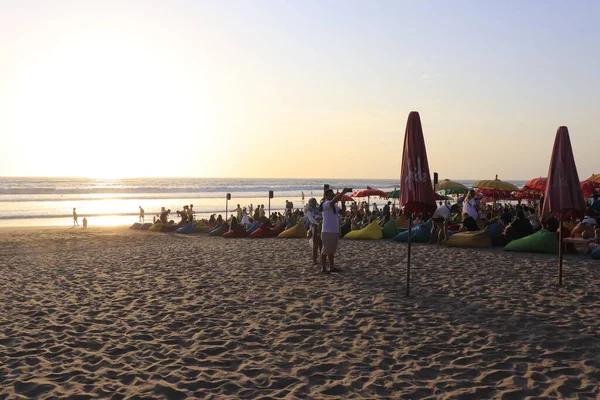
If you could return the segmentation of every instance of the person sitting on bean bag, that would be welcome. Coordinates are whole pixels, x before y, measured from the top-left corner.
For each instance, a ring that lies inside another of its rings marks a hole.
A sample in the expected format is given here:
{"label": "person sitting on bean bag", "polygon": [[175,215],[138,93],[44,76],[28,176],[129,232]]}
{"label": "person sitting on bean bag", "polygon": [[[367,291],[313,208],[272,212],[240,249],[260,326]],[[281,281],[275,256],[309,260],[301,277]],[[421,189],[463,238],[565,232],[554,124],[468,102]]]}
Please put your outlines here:
{"label": "person sitting on bean bag", "polygon": [[513,240],[517,240],[535,233],[530,221],[525,217],[523,209],[519,208],[517,211],[516,218],[510,225],[506,227],[505,232],[506,244]]}

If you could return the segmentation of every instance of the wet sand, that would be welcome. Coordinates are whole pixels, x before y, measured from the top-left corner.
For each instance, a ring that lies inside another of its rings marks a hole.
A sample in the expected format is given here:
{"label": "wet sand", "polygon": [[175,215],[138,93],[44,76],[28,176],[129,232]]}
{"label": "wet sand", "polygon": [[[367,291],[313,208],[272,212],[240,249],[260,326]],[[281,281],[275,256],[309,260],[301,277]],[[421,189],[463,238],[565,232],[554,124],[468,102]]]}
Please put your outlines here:
{"label": "wet sand", "polygon": [[412,297],[404,297],[406,245],[387,241],[362,242],[341,241],[338,261],[344,272],[323,276],[312,265],[306,239],[229,239],[133,231],[123,228],[1,228],[0,232],[0,398],[229,398],[364,398],[447,399],[596,398],[600,397],[600,262],[574,255],[565,260],[565,286],[556,287],[557,256],[505,253],[501,250],[471,250],[420,245],[413,246]]}

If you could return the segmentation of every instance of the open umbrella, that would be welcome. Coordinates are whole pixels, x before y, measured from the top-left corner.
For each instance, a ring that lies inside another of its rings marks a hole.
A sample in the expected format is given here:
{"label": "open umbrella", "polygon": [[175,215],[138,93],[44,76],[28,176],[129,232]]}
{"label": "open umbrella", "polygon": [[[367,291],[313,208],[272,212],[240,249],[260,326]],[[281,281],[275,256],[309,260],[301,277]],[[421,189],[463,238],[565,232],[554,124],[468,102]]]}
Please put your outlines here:
{"label": "open umbrella", "polygon": [[[513,192],[519,191],[519,188],[512,183],[499,180],[497,174],[495,180],[483,180],[476,182],[473,186],[473,188],[477,188],[479,193],[485,196],[496,198],[500,196],[505,196],[509,195]],[[495,200],[493,206],[495,209]]]}
{"label": "open umbrella", "polygon": [[402,188],[399,199],[399,207],[404,208],[405,212],[409,217],[409,225],[406,286],[406,296],[410,295],[410,272],[411,250],[412,218],[413,213],[420,212],[427,212],[431,214],[436,210],[436,204],[430,174],[427,156],[420,117],[418,112],[412,111],[408,117],[405,134],[402,162],[400,187]]}
{"label": "open umbrella", "polygon": [[357,191],[352,194],[352,197],[359,197],[359,198],[363,197],[367,197],[376,196],[385,198],[387,194],[386,192],[377,189],[367,188],[369,189],[365,189]]}
{"label": "open umbrella", "polygon": [[[347,195],[343,195],[341,200],[339,201],[349,202],[353,202],[354,200],[353,198]],[[325,200],[325,197],[324,197],[320,200],[323,201]],[[341,192],[337,191],[336,195],[340,193]]]}
{"label": "open umbrella", "polygon": [[592,180],[585,180],[580,183],[581,188],[584,196],[586,198],[592,197],[595,194],[599,192],[600,188],[600,182],[596,182]]}
{"label": "open umbrella", "polygon": [[538,177],[540,178],[535,178],[531,180],[526,184],[523,186],[522,191],[544,191],[546,187],[547,183],[547,178],[545,177]]}
{"label": "open umbrella", "polygon": [[391,191],[387,193],[386,198],[389,199],[398,199],[400,196],[400,190],[396,190],[398,189]]}
{"label": "open umbrella", "polygon": [[386,192],[380,190],[367,187],[367,189],[360,190],[353,193],[351,197],[359,197],[357,198],[367,197],[368,199],[368,205],[370,205],[370,198],[371,196],[375,196],[379,197],[386,198],[387,194]]}
{"label": "open umbrella", "polygon": [[563,228],[562,223],[565,218],[572,217],[583,217],[585,213],[586,207],[578,176],[573,154],[568,130],[566,126],[561,126],[557,130],[550,163],[548,175],[548,182],[545,193],[542,211],[540,219],[544,222],[553,217],[557,217],[560,222],[559,247],[559,285],[562,285],[563,243]]}
{"label": "open umbrella", "polygon": [[600,183],[600,174],[593,174],[589,179],[588,177],[587,181],[591,181]]}
{"label": "open umbrella", "polygon": [[466,186],[458,182],[453,181],[446,179],[435,185],[435,191],[442,191],[446,194],[465,194],[470,190]]}

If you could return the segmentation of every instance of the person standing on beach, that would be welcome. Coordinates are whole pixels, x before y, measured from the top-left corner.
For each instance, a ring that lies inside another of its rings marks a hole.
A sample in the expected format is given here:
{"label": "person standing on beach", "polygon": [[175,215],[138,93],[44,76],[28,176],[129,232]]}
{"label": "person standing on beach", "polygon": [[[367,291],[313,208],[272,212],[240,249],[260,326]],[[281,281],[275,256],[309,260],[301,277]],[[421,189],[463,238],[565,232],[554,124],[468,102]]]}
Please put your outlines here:
{"label": "person standing on beach", "polygon": [[145,213],[144,209],[140,206],[139,207],[139,221],[140,223],[144,223]]}
{"label": "person standing on beach", "polygon": [[313,265],[318,265],[322,248],[321,235],[321,228],[322,216],[318,209],[316,198],[310,198],[305,208],[305,215],[309,225],[308,233],[309,239],[309,244],[312,250]]}
{"label": "person standing on beach", "polygon": [[78,220],[78,216],[76,212],[76,208],[73,208],[73,226],[79,226]]}
{"label": "person standing on beach", "polygon": [[241,221],[242,219],[242,207],[241,209],[240,204],[237,204],[237,208],[234,210],[236,213],[236,217],[238,221]]}
{"label": "person standing on beach", "polygon": [[[339,236],[340,222],[339,224],[340,213],[345,213],[345,203],[342,196],[347,193],[346,189],[334,196],[333,189],[326,189],[325,194],[326,200],[321,204],[320,211],[322,211],[323,220],[321,236],[322,246],[322,253],[321,257],[322,273],[339,272],[334,263],[334,256],[337,250]],[[343,206],[340,208],[336,203],[341,200]],[[327,268],[327,258],[329,258],[329,271]]]}
{"label": "person standing on beach", "polygon": [[260,206],[260,218],[264,218],[265,216],[264,204]]}
{"label": "person standing on beach", "polygon": [[190,204],[188,211],[188,219],[189,223],[192,223],[194,220],[194,215],[193,204]]}

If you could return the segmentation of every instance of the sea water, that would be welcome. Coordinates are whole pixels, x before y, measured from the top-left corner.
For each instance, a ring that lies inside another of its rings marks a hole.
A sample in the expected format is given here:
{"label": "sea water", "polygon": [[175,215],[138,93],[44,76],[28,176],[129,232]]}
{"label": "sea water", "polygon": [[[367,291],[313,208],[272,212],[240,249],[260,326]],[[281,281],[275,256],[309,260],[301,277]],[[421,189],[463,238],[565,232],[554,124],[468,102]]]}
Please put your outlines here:
{"label": "sea water", "polygon": [[[236,208],[238,204],[242,207],[264,205],[267,213],[269,206],[269,190],[274,191],[274,198],[270,200],[270,211],[284,211],[286,200],[292,201],[295,208],[302,208],[305,201],[312,197],[321,200],[324,184],[329,184],[335,191],[348,187],[356,190],[364,189],[368,186],[390,192],[399,187],[399,179],[239,179],[207,178],[156,178],[122,179],[52,178],[0,178],[0,226],[72,226],[72,209],[76,208],[80,224],[83,217],[87,217],[89,225],[127,225],[138,221],[139,205],[145,210],[147,222],[160,212],[161,206],[172,210],[171,218],[178,221],[176,210],[182,210],[184,205],[193,204],[196,216],[200,218],[208,217],[212,214],[225,214]],[[471,180],[458,180],[469,187],[476,182]],[[385,203],[384,199],[372,198],[370,202]],[[520,188],[526,181],[511,181]],[[231,193],[231,201],[226,201],[226,193]]]}

